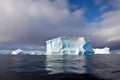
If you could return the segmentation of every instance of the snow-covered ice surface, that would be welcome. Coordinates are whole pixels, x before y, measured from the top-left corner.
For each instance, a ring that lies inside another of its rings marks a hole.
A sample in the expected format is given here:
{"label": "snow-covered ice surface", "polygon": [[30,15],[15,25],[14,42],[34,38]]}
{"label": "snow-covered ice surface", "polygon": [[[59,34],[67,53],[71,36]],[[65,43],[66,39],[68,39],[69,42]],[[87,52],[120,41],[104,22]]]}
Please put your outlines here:
{"label": "snow-covered ice surface", "polygon": [[39,50],[27,50],[29,51],[24,51],[25,54],[32,55],[45,55],[45,51]]}
{"label": "snow-covered ice surface", "polygon": [[11,55],[41,55],[45,53],[45,51],[37,50],[28,50],[24,51],[20,49],[18,49],[13,51],[12,50]]}
{"label": "snow-covered ice surface", "polygon": [[23,55],[24,54],[23,50],[19,49],[12,51],[12,53],[10,54],[15,55]]}
{"label": "snow-covered ice surface", "polygon": [[103,48],[99,49],[101,48],[97,48],[93,49],[95,54],[110,54],[110,48],[107,47]]}
{"label": "snow-covered ice surface", "polygon": [[0,54],[4,55],[11,54],[12,50],[0,50]]}
{"label": "snow-covered ice surface", "polygon": [[45,54],[50,55],[54,55],[52,54],[59,55],[67,54],[70,55],[79,55],[90,54],[94,54],[94,52],[91,44],[89,38],[79,37],[71,37],[67,36],[69,37],[64,36],[63,37],[59,37],[51,40],[46,41],[46,47],[47,47],[46,51],[47,53]]}
{"label": "snow-covered ice surface", "polygon": [[45,55],[46,51],[40,50],[27,50],[17,49],[15,50],[0,50],[0,55]]}

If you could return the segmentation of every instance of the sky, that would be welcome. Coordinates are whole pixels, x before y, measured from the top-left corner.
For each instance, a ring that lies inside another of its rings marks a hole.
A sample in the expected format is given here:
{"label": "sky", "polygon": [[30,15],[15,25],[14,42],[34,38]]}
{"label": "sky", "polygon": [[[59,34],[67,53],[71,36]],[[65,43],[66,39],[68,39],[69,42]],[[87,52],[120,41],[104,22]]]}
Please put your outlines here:
{"label": "sky", "polygon": [[106,46],[111,48],[111,50],[120,50],[120,30],[119,32],[120,26],[120,0],[0,0],[0,49],[4,49],[23,48],[31,48],[29,49],[36,48],[42,48],[39,46],[45,46],[45,41],[54,38],[61,36],[74,36],[79,37],[77,36],[84,37],[89,37],[91,40],[92,45],[93,43],[93,47],[99,47],[101,48]]}

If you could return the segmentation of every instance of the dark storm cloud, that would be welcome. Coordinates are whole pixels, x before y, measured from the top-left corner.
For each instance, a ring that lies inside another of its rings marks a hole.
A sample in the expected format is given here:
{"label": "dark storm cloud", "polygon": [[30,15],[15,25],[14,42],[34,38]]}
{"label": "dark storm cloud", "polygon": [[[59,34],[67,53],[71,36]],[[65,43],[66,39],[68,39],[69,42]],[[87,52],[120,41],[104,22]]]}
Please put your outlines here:
{"label": "dark storm cloud", "polygon": [[0,0],[0,42],[3,43],[21,43],[30,44],[41,45],[45,45],[45,41],[49,39],[61,36],[81,36],[90,37],[94,46],[101,46],[101,47],[109,45],[109,43],[119,42],[120,40],[119,31],[118,31],[120,27],[119,18],[120,20],[119,13],[120,15],[120,10],[118,9],[115,11],[107,12],[100,16],[101,17],[96,17],[99,19],[103,19],[99,22],[95,22],[87,23],[85,20],[84,13],[86,12],[86,8],[85,7],[75,10],[77,11],[71,12],[69,11],[71,7],[68,3],[68,0],[23,0]]}
{"label": "dark storm cloud", "polygon": [[77,35],[75,34],[79,32],[79,34],[82,33],[83,28],[81,27],[85,26],[85,24],[83,20],[83,15],[84,9],[81,9],[76,11],[72,13],[69,12],[69,6],[67,3],[67,1],[63,0],[57,1],[59,0],[53,1],[52,2],[49,0],[36,0],[36,2],[34,2],[31,0],[25,0],[27,1],[21,0],[2,0],[0,4],[2,6],[0,9],[2,11],[0,15],[1,19],[0,36],[1,37],[0,41],[21,41],[32,42],[36,42],[36,41],[41,43],[45,42],[45,40],[52,38],[50,37],[55,37],[65,35]]}

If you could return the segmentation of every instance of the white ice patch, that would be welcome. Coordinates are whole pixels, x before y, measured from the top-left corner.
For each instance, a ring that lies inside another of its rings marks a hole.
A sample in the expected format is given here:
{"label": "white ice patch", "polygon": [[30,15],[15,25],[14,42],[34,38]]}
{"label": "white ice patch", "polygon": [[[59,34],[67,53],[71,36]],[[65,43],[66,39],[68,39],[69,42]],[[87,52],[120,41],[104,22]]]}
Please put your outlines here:
{"label": "white ice patch", "polygon": [[101,48],[97,48],[93,49],[96,55],[97,54],[110,54],[110,48],[106,47],[104,48],[99,49]]}
{"label": "white ice patch", "polygon": [[24,50],[18,49],[13,51],[12,52],[11,54],[13,55],[24,54],[23,51]]}
{"label": "white ice patch", "polygon": [[24,51],[20,49],[18,49],[13,51],[12,50],[11,55],[44,55],[45,53],[45,51],[37,50],[26,50]]}

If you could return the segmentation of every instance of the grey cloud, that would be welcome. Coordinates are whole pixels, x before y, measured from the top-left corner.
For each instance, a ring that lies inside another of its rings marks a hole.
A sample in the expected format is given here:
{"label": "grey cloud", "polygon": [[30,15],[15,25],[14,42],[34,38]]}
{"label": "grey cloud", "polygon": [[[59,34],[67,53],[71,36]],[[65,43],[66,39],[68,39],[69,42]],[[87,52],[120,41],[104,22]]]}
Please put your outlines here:
{"label": "grey cloud", "polygon": [[102,19],[101,20],[100,22],[96,22],[96,24],[99,24],[100,28],[93,33],[94,38],[97,38],[97,43],[100,47],[101,44],[101,46],[106,45],[112,48],[113,49],[119,49],[120,43],[120,34],[119,36],[120,32],[119,29],[120,31],[120,21],[119,23],[120,19],[120,16],[119,18],[120,14],[120,10],[114,10],[116,11],[111,11],[107,12],[98,18]]}
{"label": "grey cloud", "polygon": [[109,4],[114,8],[116,9],[120,9],[120,4],[119,6],[120,2],[119,0],[109,0]]}
{"label": "grey cloud", "polygon": [[[102,21],[98,22],[87,23],[85,20],[84,14],[85,12],[85,8],[83,8],[79,9],[74,12],[71,12],[69,11],[70,5],[68,5],[68,1],[66,0],[0,0],[0,41],[3,45],[3,43],[7,43],[4,45],[7,45],[10,43],[23,43],[28,44],[45,45],[45,41],[49,39],[57,37],[66,35],[67,36],[81,36],[90,37],[92,41],[92,43],[96,46],[102,46],[100,47],[107,46],[109,42],[110,43],[115,42],[116,40],[120,41],[119,37],[120,38],[118,34],[119,24],[119,17],[116,17],[119,12],[120,11],[116,12],[106,13],[99,17],[97,18],[102,18]],[[115,20],[115,24],[113,21],[110,20]],[[114,18],[111,16],[114,15]],[[107,33],[107,32],[111,32],[112,33]],[[101,26],[103,27],[98,27]]]}
{"label": "grey cloud", "polygon": [[77,32],[78,28],[80,30],[79,32],[82,33],[82,27],[79,26],[84,26],[85,24],[83,20],[83,15],[84,9],[80,9],[74,12],[73,13],[69,12],[69,6],[67,2],[68,1],[63,0],[57,1],[59,0],[54,1],[46,0],[35,0],[37,1],[29,0],[1,0],[0,3],[0,12],[1,10],[0,17],[1,17],[0,20],[1,24],[0,25],[0,40],[1,42],[8,41],[24,41],[28,42],[37,41],[42,42],[47,39],[51,37],[65,35],[71,35],[71,33]]}

